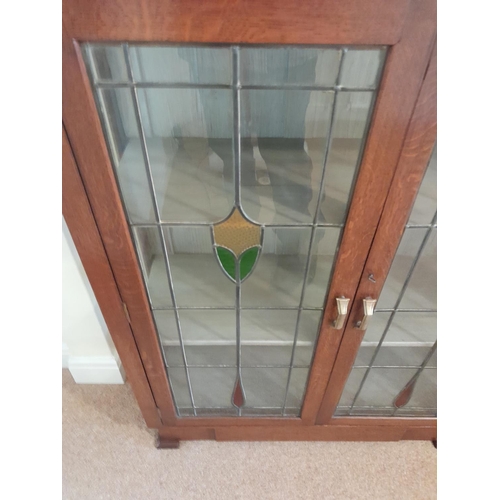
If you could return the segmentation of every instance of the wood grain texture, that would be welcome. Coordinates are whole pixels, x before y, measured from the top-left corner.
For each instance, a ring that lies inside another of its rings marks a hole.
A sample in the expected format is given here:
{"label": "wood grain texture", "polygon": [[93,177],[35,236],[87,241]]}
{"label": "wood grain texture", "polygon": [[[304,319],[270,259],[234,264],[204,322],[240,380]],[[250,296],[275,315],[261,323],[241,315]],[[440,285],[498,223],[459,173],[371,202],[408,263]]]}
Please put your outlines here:
{"label": "wood grain texture", "polygon": [[70,36],[63,27],[63,119],[68,136],[112,270],[122,298],[126,304],[130,316],[132,329],[155,400],[162,414],[162,419],[174,423],[176,415],[159,344],[156,337],[156,333],[138,264],[111,166],[88,79],[78,46],[74,44]]}
{"label": "wood grain texture", "polygon": [[436,442],[435,446],[437,449],[437,427],[413,427],[407,429],[404,434],[402,440],[428,440]]}
{"label": "wood grain texture", "polygon": [[62,205],[64,217],[97,300],[120,358],[128,377],[129,382],[148,426],[154,428],[162,425],[156,407],[153,395],[129,324],[124,312],[120,295],[91,209],[73,155],[66,133],[63,126],[62,135]]}
{"label": "wood grain texture", "polygon": [[203,428],[189,428],[189,429],[177,427],[165,427],[158,429],[158,439],[161,441],[190,440],[211,440],[215,439],[215,432],[214,428],[207,427]]}
{"label": "wood grain texture", "polygon": [[276,417],[272,418],[258,417],[215,417],[211,418],[201,417],[185,417],[178,420],[177,425],[180,427],[209,427],[232,426],[236,425],[243,426],[281,426],[286,427],[290,426],[295,427],[304,425],[304,422],[299,418],[286,418]]}
{"label": "wood grain texture", "polygon": [[311,0],[307,2],[292,0],[285,2],[274,0],[161,0],[63,0],[63,21],[73,38],[82,41],[122,41],[167,42],[307,44],[394,44],[399,40],[404,19],[408,9],[408,0]]}
{"label": "wood grain texture", "polygon": [[393,426],[393,425],[406,427],[410,426],[437,427],[437,419],[432,417],[426,418],[404,417],[335,417],[328,422],[328,425],[350,425],[355,426],[386,425]]}
{"label": "wood grain texture", "polygon": [[[275,439],[295,439],[354,440],[401,439],[404,427],[370,425],[358,428],[348,425],[322,426],[308,433],[305,428],[314,424],[325,392],[342,337],[342,331],[333,331],[330,326],[333,316],[334,297],[342,295],[354,297],[377,226],[401,149],[405,133],[423,78],[435,31],[435,0],[413,0],[408,10],[408,0],[323,0],[282,2],[258,0],[251,3],[240,0],[210,0],[203,2],[168,0],[65,0],[63,7],[63,118],[97,224],[117,285],[130,313],[132,329],[152,392],[168,428],[160,429],[165,440],[223,438],[245,432],[247,438],[269,440],[274,433]],[[364,157],[344,233],[303,408],[302,419],[176,419],[166,374],[139,268],[121,204],[88,80],[76,41],[143,41],[195,43],[352,44],[387,44],[391,45]]]}
{"label": "wood grain texture", "polygon": [[233,425],[209,425],[202,427],[162,427],[159,431],[159,435],[168,440],[177,440],[215,439],[219,441],[396,441],[404,439],[414,439],[429,440],[437,434],[436,419],[386,418],[361,418],[353,417],[331,425],[317,426],[302,425],[298,427],[270,426],[263,426],[255,420],[254,425],[242,426],[233,419],[227,419],[226,422]]}
{"label": "wood grain texture", "polygon": [[[404,143],[398,165],[376,235],[365,266],[362,279],[355,298],[353,308],[347,321],[347,325],[321,408],[318,414],[317,423],[322,424],[328,422],[339,400],[365,333],[355,328],[355,324],[362,316],[362,299],[369,296],[377,298],[380,294],[389,271],[424,174],[436,139],[437,120],[436,101],[436,53],[435,48],[432,56]],[[377,278],[375,283],[367,278],[371,273]]]}
{"label": "wood grain texture", "polygon": [[405,427],[391,426],[393,427],[383,426],[357,427],[349,426],[307,426],[291,429],[287,428],[253,427],[242,427],[233,427],[215,428],[216,441],[398,441],[402,439],[406,431]]}
{"label": "wood grain texture", "polygon": [[[355,304],[355,315],[350,316],[343,331],[332,329],[336,308],[336,297],[354,298],[360,280],[367,255],[370,249],[398,161],[405,136],[428,64],[436,33],[436,0],[420,0],[412,3],[401,41],[390,49],[366,147],[336,263],[308,385],[301,417],[309,423],[315,422],[330,377],[329,391],[333,391],[338,379],[330,375],[343,336],[359,335],[359,331],[352,328],[353,317],[359,318],[360,299],[350,301],[350,309]],[[371,270],[377,277],[385,276],[378,267]],[[362,297],[378,297],[371,290]],[[365,271],[363,282],[367,281],[367,271]],[[328,422],[323,417],[319,423]],[[349,367],[354,359],[349,359]],[[383,280],[377,279],[377,285]]]}

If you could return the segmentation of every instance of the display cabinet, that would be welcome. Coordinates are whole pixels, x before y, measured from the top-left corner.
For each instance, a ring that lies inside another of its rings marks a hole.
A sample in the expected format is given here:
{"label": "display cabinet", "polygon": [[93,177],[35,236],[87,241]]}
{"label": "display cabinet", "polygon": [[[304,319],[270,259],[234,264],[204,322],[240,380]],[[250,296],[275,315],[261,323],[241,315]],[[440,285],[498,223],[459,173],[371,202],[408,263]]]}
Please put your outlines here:
{"label": "display cabinet", "polygon": [[435,2],[426,0],[275,2],[65,0],[63,7],[63,213],[148,427],[158,429],[159,447],[174,447],[183,439],[251,440],[385,440],[436,439],[436,104]]}

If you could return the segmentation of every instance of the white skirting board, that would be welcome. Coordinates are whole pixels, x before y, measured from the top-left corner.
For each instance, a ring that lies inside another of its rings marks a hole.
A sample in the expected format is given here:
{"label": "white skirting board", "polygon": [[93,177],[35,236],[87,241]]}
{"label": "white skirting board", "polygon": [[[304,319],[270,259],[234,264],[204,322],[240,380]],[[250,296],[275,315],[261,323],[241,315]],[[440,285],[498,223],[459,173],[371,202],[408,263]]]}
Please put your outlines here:
{"label": "white skirting board", "polygon": [[67,366],[73,378],[77,384],[123,384],[126,377],[122,365],[112,356],[80,357],[75,357],[69,356]]}

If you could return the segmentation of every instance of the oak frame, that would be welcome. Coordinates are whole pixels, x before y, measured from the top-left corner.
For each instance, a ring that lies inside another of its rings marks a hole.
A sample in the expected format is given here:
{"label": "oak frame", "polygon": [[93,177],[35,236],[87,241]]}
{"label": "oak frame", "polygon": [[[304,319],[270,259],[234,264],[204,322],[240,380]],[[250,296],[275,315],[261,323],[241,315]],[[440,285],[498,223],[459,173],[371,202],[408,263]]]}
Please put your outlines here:
{"label": "oak frame", "polygon": [[[236,1],[230,13],[222,10],[226,3],[216,0],[201,3],[189,1],[180,3],[170,0],[87,0],[64,0],[63,5],[63,122],[81,186],[78,190],[86,194],[90,217],[86,216],[83,229],[77,198],[69,194],[62,209],[69,228],[148,426],[159,429],[162,436],[174,435],[173,428],[181,439],[203,434],[202,429],[213,429],[217,438],[217,429],[240,428],[257,430],[248,437],[269,436],[262,428],[302,428],[315,425],[344,332],[332,329],[334,296],[354,296],[380,218],[427,65],[435,36],[435,0],[315,1],[313,5],[294,0],[281,9],[272,2],[257,0],[250,13],[242,1]],[[78,45],[82,41],[114,41],[118,40],[146,42],[227,43],[250,44],[390,45],[388,56],[370,131],[329,294],[316,354],[312,366],[301,418],[177,418],[138,265],[108,155],[92,93]],[[113,287],[119,299],[108,305],[100,289]],[[423,427],[407,421],[412,419],[394,419],[392,426],[403,420],[408,429]],[[322,431],[316,435],[329,439],[342,434]],[[104,271],[99,273],[91,270],[96,258]],[[92,241],[84,243],[86,227],[93,235]],[[126,324],[123,304],[127,305],[131,322]],[[134,343],[125,343],[124,339],[131,331]],[[97,257],[92,245],[101,245],[102,250]],[[353,427],[362,429],[369,425],[365,421]],[[69,161],[66,154],[62,165]]]}

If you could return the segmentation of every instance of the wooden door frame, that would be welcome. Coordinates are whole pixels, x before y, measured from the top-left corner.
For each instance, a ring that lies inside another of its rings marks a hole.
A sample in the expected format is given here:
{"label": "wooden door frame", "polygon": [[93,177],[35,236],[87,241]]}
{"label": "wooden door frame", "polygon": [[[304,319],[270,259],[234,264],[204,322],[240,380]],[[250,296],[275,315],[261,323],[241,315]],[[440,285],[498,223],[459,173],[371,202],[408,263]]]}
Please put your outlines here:
{"label": "wooden door frame", "polygon": [[[437,131],[437,105],[436,101],[437,85],[437,54],[435,46],[433,52],[405,140],[397,168],[374,241],[364,268],[362,277],[347,324],[321,407],[318,413],[316,423],[322,425],[340,418],[331,418],[338,403],[365,333],[356,328],[356,322],[361,318],[363,309],[363,298],[370,297],[379,298],[399,245],[436,141]],[[376,277],[375,282],[369,279],[369,275]]]}
{"label": "wooden door frame", "polygon": [[[335,315],[333,304],[336,296],[354,297],[365,260],[371,246],[399,157],[405,135],[425,72],[435,36],[435,0],[318,0],[312,3],[292,0],[280,9],[275,2],[256,0],[250,10],[247,3],[237,0],[229,11],[222,0],[208,0],[204,2],[163,0],[64,0],[63,7],[63,121],[94,226],[93,234],[101,241],[83,242],[81,217],[76,196],[66,195],[64,215],[94,291],[104,288],[116,288],[113,304],[107,304],[102,292],[96,295],[130,381],[137,377],[139,381],[132,384],[148,424],[154,428],[220,426],[297,426],[314,425],[344,331],[330,328]],[[135,252],[128,228],[79,45],[83,41],[189,42],[194,43],[337,45],[389,45],[388,55],[369,134],[330,288],[321,330],[300,419],[262,418],[177,418],[162,356]],[[93,244],[101,247],[99,266],[109,269],[101,275],[92,271],[95,255]],[[127,330],[132,333],[135,347],[123,340]],[[124,324],[123,303],[127,307],[130,323]],[[161,426],[153,415],[159,408]]]}

